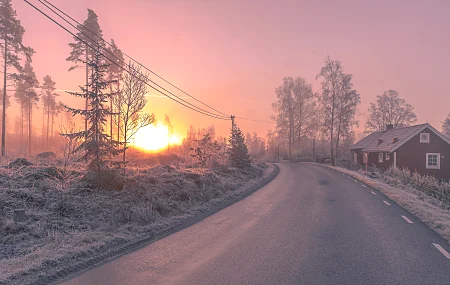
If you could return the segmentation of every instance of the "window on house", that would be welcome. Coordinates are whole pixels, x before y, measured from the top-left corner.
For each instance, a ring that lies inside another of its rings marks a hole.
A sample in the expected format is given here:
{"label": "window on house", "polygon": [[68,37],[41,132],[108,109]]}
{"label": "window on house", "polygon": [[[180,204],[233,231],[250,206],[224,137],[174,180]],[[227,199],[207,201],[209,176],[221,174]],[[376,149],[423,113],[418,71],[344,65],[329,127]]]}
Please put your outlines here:
{"label": "window on house", "polygon": [[440,169],[440,153],[426,153],[426,168],[429,169]]}
{"label": "window on house", "polygon": [[390,158],[390,153],[388,152],[387,151],[385,156],[386,160],[389,160]]}
{"label": "window on house", "polygon": [[353,156],[354,163],[357,163],[357,153],[354,153]]}
{"label": "window on house", "polygon": [[364,163],[368,163],[368,153],[365,152],[363,155],[363,161]]}
{"label": "window on house", "polygon": [[381,151],[379,154],[378,162],[381,162],[379,163],[383,162],[383,154]]}
{"label": "window on house", "polygon": [[430,134],[428,133],[420,133],[420,143],[429,143],[430,141]]}

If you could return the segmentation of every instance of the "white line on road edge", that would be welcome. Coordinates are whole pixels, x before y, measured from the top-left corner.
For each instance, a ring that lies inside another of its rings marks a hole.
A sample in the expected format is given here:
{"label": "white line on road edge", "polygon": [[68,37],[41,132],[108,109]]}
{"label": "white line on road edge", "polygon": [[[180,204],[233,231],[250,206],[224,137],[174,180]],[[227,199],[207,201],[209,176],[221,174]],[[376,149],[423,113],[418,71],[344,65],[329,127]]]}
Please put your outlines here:
{"label": "white line on road edge", "polygon": [[406,221],[411,224],[414,223],[412,221],[405,216],[402,215],[401,217]]}
{"label": "white line on road edge", "polygon": [[376,193],[372,191],[370,192],[374,195],[376,195]]}
{"label": "white line on road edge", "polygon": [[356,180],[354,180],[354,182],[359,182]]}
{"label": "white line on road edge", "polygon": [[448,259],[450,259],[450,254],[443,248],[438,244],[433,243],[434,246]]}
{"label": "white line on road edge", "polygon": [[361,185],[361,186],[366,188],[366,186],[365,185]]}
{"label": "white line on road edge", "polygon": [[389,206],[392,205],[386,201],[384,201],[382,202]]}

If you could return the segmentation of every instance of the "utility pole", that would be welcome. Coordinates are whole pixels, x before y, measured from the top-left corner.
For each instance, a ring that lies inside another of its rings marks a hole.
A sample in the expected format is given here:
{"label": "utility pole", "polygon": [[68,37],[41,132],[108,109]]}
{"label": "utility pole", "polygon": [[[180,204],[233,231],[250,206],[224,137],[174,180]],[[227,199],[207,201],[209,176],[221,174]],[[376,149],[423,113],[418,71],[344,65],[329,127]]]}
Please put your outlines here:
{"label": "utility pole", "polygon": [[232,133],[234,131],[235,127],[235,122],[234,119],[235,121],[235,116],[233,115],[231,115],[232,127]]}

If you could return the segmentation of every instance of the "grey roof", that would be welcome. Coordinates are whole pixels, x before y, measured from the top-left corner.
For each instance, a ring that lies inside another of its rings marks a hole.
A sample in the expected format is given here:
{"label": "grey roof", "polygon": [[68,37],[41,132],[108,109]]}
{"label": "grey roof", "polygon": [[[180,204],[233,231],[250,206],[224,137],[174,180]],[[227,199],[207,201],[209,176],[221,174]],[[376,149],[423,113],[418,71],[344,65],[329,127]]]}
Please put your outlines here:
{"label": "grey roof", "polygon": [[377,140],[378,137],[384,133],[382,132],[373,132],[359,141],[351,147],[352,150],[361,149],[365,148],[367,146],[372,142],[375,140]]}
{"label": "grey roof", "polygon": [[[352,151],[357,149],[366,152],[385,152],[390,151],[398,145],[402,144],[417,132],[429,124],[421,124],[419,125],[382,131],[383,132],[375,132],[369,135],[358,142],[351,147]],[[399,139],[394,143],[394,138]],[[381,143],[378,141],[381,140]]]}

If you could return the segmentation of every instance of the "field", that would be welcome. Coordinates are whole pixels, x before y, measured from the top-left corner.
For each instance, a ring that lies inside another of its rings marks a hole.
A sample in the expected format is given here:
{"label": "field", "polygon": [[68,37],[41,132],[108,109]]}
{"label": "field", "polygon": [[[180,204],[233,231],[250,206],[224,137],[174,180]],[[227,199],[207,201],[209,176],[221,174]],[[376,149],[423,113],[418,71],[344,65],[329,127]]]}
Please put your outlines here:
{"label": "field", "polygon": [[[248,190],[256,185],[261,185],[272,176],[276,175],[274,166],[262,163],[245,170],[224,166],[219,166],[212,168],[200,168],[178,162],[172,166],[162,165],[156,161],[150,168],[147,161],[130,165],[123,190],[106,189],[102,190],[90,188],[84,177],[84,164],[72,164],[62,176],[59,163],[25,165],[19,163],[10,167],[6,164],[0,168],[0,241],[2,245],[0,249],[0,284],[27,284],[36,280],[49,277],[48,282],[53,281],[65,274],[87,267],[114,255],[124,253],[123,247],[133,248],[132,244],[144,240],[144,243],[160,236],[189,219]],[[101,253],[102,257],[94,258]]]}

